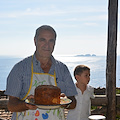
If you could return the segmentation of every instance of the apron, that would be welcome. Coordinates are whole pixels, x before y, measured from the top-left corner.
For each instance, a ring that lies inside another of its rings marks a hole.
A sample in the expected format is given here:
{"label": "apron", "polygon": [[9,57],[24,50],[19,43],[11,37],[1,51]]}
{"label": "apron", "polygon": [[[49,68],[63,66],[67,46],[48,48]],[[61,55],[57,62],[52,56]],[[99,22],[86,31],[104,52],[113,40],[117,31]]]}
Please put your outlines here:
{"label": "apron", "polygon": [[[64,109],[60,107],[61,108],[53,109],[45,110],[37,108],[36,110],[27,110],[23,112],[17,112],[16,120],[65,120],[64,113]],[[46,73],[34,73],[33,70],[33,59],[32,57],[31,72],[32,70],[31,81],[30,86],[28,92],[24,98],[21,100],[25,100],[27,97],[28,96],[32,94],[33,95],[34,95],[34,91],[37,86],[42,85],[53,85],[57,86],[56,80],[56,76],[54,71],[54,75],[53,75]]]}

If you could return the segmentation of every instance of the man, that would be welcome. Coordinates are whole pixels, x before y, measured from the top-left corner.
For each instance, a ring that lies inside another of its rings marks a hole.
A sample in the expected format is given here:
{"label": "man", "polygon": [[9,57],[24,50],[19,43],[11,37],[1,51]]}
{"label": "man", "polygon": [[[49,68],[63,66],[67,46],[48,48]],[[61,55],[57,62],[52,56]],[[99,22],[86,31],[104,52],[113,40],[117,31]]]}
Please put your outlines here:
{"label": "man", "polygon": [[[52,57],[52,52],[53,52],[56,40],[56,36],[57,36],[55,31],[52,27],[47,25],[43,25],[36,30],[36,35],[35,33],[34,41],[36,48],[34,55],[27,58],[26,58],[15,65],[11,71],[7,79],[7,88],[5,94],[9,95],[8,109],[13,112],[12,120],[45,120],[43,119],[52,120],[64,120],[64,118],[63,107],[71,109],[75,108],[76,104],[76,101],[74,95],[76,95],[77,94],[73,81],[66,65],[59,61],[55,60],[53,56]],[[52,84],[52,85],[56,85],[61,89],[61,93],[64,93],[66,96],[72,100],[72,102],[69,106],[65,105],[61,107],[58,109],[50,110],[46,110],[38,109],[35,105],[31,105],[24,102],[25,98],[34,98],[34,92],[35,88],[39,85],[43,85],[43,84],[47,85]]]}

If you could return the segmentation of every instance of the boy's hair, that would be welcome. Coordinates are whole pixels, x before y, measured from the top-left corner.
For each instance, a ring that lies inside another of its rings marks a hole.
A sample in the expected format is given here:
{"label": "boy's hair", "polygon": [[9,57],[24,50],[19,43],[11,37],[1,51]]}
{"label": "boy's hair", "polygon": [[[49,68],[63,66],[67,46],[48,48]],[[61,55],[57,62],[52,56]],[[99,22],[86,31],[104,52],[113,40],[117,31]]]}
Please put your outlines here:
{"label": "boy's hair", "polygon": [[90,70],[91,69],[87,66],[83,65],[79,65],[75,67],[77,68],[74,69],[74,76],[77,75],[81,74],[82,72],[86,70]]}

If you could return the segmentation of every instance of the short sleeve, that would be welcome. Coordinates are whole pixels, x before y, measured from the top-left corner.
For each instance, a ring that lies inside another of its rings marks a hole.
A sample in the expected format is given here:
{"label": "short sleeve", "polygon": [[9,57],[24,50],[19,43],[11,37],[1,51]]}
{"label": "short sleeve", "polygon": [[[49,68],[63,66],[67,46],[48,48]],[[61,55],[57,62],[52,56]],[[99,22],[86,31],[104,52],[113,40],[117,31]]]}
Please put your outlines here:
{"label": "short sleeve", "polygon": [[56,67],[57,80],[58,86],[59,87],[61,88],[61,92],[65,93],[67,97],[68,96],[75,96],[77,93],[73,80],[69,71],[66,65],[60,62],[59,62]]}
{"label": "short sleeve", "polygon": [[91,85],[90,88],[91,98],[94,99],[95,97],[94,93],[94,89]]}
{"label": "short sleeve", "polygon": [[20,92],[22,87],[22,81],[20,75],[22,70],[20,66],[18,65],[20,64],[16,64],[13,68],[9,74],[7,78],[7,83],[5,95],[6,94],[10,96],[20,97],[18,96],[20,96]]}

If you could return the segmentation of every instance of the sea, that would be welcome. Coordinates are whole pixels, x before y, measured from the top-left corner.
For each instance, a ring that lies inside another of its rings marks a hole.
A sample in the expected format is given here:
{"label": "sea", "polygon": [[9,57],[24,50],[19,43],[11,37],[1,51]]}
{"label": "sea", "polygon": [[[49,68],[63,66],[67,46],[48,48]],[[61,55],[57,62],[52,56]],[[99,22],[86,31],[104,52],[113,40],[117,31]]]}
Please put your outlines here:
{"label": "sea", "polygon": [[[76,66],[81,64],[82,65],[88,65],[86,66],[90,67],[90,80],[89,85],[90,85],[96,88],[101,87],[102,89],[102,87],[106,88],[106,56],[78,56],[70,55],[72,56],[65,55],[67,56],[63,55],[58,55],[60,56],[54,56],[56,59],[66,64],[70,72],[73,79],[74,84],[77,81],[74,78],[73,73],[74,69]],[[9,74],[14,65],[23,59],[25,58],[19,57],[4,56],[0,56],[0,90],[4,90],[6,89],[7,77]],[[120,56],[117,56],[116,73],[116,87],[120,87]]]}

